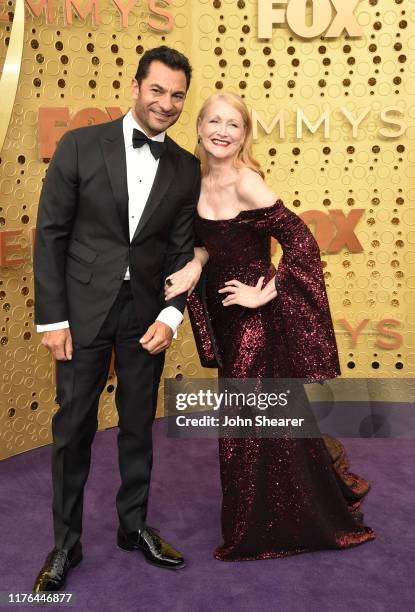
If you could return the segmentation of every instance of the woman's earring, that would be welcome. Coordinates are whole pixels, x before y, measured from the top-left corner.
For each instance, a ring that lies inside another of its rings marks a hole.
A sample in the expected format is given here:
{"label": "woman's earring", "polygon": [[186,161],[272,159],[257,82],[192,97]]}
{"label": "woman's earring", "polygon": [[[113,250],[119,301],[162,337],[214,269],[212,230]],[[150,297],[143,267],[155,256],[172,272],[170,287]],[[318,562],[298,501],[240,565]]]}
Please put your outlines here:
{"label": "woman's earring", "polygon": [[199,134],[197,140],[198,144],[202,143],[201,142],[201,138]]}

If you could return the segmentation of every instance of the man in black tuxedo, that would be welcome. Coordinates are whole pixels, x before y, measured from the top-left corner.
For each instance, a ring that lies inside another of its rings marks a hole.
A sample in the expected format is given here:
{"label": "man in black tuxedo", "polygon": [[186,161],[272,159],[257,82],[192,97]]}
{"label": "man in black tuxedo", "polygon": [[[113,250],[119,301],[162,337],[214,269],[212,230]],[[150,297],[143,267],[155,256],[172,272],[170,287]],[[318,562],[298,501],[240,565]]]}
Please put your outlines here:
{"label": "man in black tuxedo", "polygon": [[44,334],[42,342],[57,360],[57,401],[60,406],[52,420],[53,444],[52,464],[55,549],[50,552],[35,582],[35,591],[56,590],[63,586],[69,569],[81,561],[83,490],[89,473],[91,445],[96,432],[99,397],[106,383],[113,345],[117,378],[116,402],[119,418],[118,448],[121,483],[116,502],[119,519],[118,544],[123,549],[141,551],[148,561],[161,567],[175,569],[185,566],[182,556],[145,522],[152,461],[152,428],[164,355],[183,316],[186,299],[184,293],[165,303],[164,284],[167,277],[193,258],[193,218],[200,190],[200,165],[198,160],[168,137],[164,132],[180,117],[191,78],[191,68],[186,57],[173,49],[163,46],[146,52],[141,59],[132,86],[133,106],[126,116],[111,122],[72,130],[63,136],[50,163],[40,198],[34,256],[36,325]]}

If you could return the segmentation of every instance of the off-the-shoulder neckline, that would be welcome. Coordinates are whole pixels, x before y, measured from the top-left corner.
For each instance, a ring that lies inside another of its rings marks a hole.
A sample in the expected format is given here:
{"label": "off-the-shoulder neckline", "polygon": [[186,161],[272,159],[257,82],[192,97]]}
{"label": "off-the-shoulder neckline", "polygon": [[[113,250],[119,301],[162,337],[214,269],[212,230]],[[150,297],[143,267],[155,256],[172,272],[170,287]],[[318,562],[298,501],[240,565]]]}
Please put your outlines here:
{"label": "off-the-shoulder neckline", "polygon": [[272,210],[278,205],[283,203],[281,199],[277,199],[273,205],[267,206],[254,208],[240,211],[236,216],[230,218],[224,219],[212,219],[206,218],[201,216],[198,211],[196,211],[199,218],[204,221],[213,222],[227,222],[235,220],[240,218],[241,216],[246,215],[261,213],[268,210]]}

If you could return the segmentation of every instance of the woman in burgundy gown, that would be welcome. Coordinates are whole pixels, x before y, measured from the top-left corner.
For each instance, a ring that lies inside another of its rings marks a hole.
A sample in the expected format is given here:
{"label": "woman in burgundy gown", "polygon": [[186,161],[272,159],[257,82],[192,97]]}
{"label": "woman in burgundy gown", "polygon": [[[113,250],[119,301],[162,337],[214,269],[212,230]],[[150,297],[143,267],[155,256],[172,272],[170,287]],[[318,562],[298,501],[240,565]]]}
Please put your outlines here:
{"label": "woman in burgundy gown", "polygon": [[[189,289],[188,309],[202,366],[218,368],[220,378],[266,379],[279,378],[301,378],[314,381],[336,377],[340,372],[335,339],[324,282],[318,246],[309,229],[263,182],[261,171],[251,155],[251,123],[247,108],[239,97],[232,94],[214,94],[204,104],[198,116],[199,152],[202,163],[202,186],[195,229],[200,247],[195,248],[195,260],[170,278],[172,285],[167,290],[167,297]],[[222,530],[224,542],[214,553],[218,560],[243,560],[272,558],[321,549],[348,548],[375,538],[374,531],[363,524],[359,506],[370,485],[367,481],[348,471],[348,464],[343,445],[333,438],[221,437],[218,442],[223,496],[222,511]],[[270,237],[276,237],[284,253],[276,271],[270,259]],[[205,270],[196,289],[192,291],[199,279],[202,264]]]}

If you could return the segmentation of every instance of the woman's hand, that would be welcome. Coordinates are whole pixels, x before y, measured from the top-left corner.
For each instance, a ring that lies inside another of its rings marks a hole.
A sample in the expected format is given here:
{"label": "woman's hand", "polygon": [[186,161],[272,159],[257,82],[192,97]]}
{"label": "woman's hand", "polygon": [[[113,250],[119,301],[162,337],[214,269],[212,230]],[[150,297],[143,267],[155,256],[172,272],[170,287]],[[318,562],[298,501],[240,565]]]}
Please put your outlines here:
{"label": "woman's hand", "polygon": [[191,295],[199,280],[202,270],[202,263],[196,258],[186,264],[183,268],[167,277],[165,285],[165,299],[168,300],[185,292]]}
{"label": "woman's hand", "polygon": [[238,305],[250,308],[256,308],[261,305],[260,298],[264,278],[262,275],[255,286],[250,286],[234,279],[225,283],[225,287],[219,290],[219,293],[229,293],[221,303],[225,306]]}
{"label": "woman's hand", "polygon": [[277,292],[275,286],[274,279],[271,279],[267,285],[263,288],[264,276],[261,276],[258,280],[256,286],[249,286],[235,279],[232,280],[225,283],[225,287],[219,290],[219,293],[229,293],[221,303],[225,306],[238,305],[250,308],[257,308],[264,305],[277,296]]}

